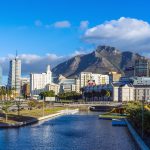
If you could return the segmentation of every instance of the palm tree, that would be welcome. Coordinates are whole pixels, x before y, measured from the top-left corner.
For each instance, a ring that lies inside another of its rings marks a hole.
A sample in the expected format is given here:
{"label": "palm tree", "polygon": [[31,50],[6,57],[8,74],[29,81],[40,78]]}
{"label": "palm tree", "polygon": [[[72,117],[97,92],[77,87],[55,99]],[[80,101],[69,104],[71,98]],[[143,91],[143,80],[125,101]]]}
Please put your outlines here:
{"label": "palm tree", "polygon": [[103,97],[103,101],[105,96],[106,96],[107,92],[105,89],[104,89],[101,90],[101,96]]}
{"label": "palm tree", "polygon": [[12,91],[12,89],[6,89],[7,98],[11,99]]}
{"label": "palm tree", "polygon": [[1,87],[0,92],[1,100],[5,99],[6,93],[6,89],[3,87]]}
{"label": "palm tree", "polygon": [[87,101],[88,93],[86,92],[84,92],[85,103]]}
{"label": "palm tree", "polygon": [[96,93],[93,89],[92,94],[92,101],[96,100],[94,99],[96,95]]}
{"label": "palm tree", "polygon": [[99,102],[101,96],[101,92],[99,90],[98,92],[97,90],[96,95],[98,99]]}
{"label": "palm tree", "polygon": [[87,94],[88,99],[90,99],[91,101],[92,96],[92,92],[89,91]]}

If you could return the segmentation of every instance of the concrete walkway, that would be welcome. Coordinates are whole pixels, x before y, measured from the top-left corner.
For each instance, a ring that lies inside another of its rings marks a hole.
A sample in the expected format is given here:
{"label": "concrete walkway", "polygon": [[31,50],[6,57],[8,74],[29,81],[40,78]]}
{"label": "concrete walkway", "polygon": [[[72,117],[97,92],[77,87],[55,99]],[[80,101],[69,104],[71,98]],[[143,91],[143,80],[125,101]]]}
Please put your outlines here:
{"label": "concrete walkway", "polygon": [[128,121],[129,120],[125,119],[128,129],[135,141],[138,145],[141,150],[150,150],[150,148],[146,145],[142,139],[137,133]]}

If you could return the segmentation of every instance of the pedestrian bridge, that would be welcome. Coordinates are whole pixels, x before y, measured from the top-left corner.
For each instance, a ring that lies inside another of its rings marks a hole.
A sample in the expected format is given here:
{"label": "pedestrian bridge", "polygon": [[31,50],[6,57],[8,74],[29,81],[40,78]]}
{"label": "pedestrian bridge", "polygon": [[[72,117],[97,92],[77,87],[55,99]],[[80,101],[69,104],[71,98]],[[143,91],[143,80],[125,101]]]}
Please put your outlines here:
{"label": "pedestrian bridge", "polygon": [[74,107],[83,108],[83,107],[89,110],[96,111],[110,111],[114,108],[123,106],[122,105],[122,103],[112,102],[86,102],[84,103],[75,103],[67,104],[63,104],[63,106],[72,107]]}
{"label": "pedestrian bridge", "polygon": [[92,102],[78,103],[74,103],[66,104],[64,105],[73,106],[89,106],[87,107],[94,106],[111,106],[115,107],[122,106],[122,103],[120,102],[110,102],[106,101],[108,102],[104,101],[100,101],[102,102]]}

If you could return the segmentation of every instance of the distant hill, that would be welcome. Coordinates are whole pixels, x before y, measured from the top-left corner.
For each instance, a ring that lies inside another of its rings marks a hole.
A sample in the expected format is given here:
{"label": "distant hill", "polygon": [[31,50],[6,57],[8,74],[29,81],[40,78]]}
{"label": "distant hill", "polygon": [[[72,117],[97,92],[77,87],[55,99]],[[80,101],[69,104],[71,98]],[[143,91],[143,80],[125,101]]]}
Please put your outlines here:
{"label": "distant hill", "polygon": [[110,71],[116,71],[121,73],[125,73],[124,72],[125,67],[131,66],[133,65],[135,60],[138,59],[142,58],[144,57],[140,55],[129,51],[125,51],[123,52],[119,50],[114,47],[106,46],[98,46],[95,51],[91,52],[92,53],[82,55],[78,55],[58,65],[54,68],[52,69],[53,73],[57,76],[60,74],[61,74],[66,77],[74,77],[83,71],[90,71],[95,73],[99,73],[103,74]]}

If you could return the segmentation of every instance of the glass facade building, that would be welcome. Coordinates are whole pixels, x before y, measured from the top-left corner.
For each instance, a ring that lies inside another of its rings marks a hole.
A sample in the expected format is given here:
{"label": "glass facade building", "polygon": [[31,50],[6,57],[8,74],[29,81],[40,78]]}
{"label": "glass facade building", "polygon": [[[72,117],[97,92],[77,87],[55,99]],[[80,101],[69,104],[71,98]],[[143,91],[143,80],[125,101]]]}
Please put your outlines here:
{"label": "glass facade building", "polygon": [[19,58],[17,56],[16,58],[10,61],[10,65],[8,79],[8,87],[11,88],[15,88],[17,93],[20,94],[21,87],[20,83],[21,85],[20,79],[21,81],[21,60],[17,59]]}
{"label": "glass facade building", "polygon": [[149,64],[148,60],[143,58],[144,59],[140,59],[135,61],[134,72],[134,76],[141,77],[149,77]]}

